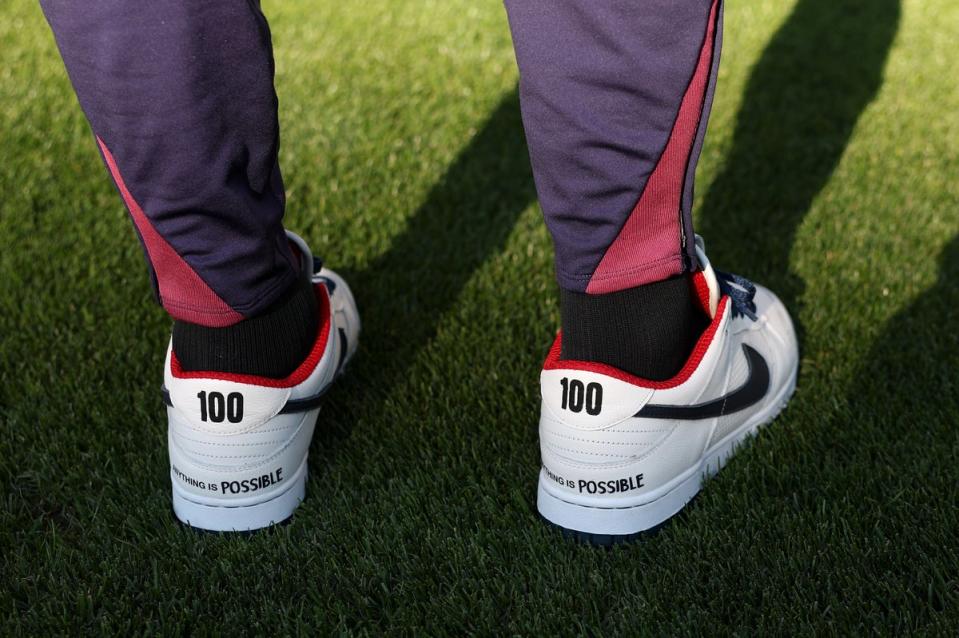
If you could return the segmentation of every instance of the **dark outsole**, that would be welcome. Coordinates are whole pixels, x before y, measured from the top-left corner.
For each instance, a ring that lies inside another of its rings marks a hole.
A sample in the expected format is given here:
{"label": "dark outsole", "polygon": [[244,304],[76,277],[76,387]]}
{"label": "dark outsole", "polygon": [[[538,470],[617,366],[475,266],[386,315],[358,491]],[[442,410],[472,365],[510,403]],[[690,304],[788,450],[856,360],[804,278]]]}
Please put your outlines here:
{"label": "dark outsole", "polygon": [[673,522],[685,517],[690,507],[696,500],[699,494],[697,492],[684,506],[681,510],[666,520],[651,528],[638,532],[624,535],[602,534],[597,534],[563,527],[547,519],[539,513],[539,518],[550,527],[560,531],[564,539],[588,545],[608,548],[633,542],[649,540],[656,536],[667,526]]}
{"label": "dark outsole", "polygon": [[672,518],[650,529],[626,535],[597,534],[566,528],[552,522],[540,515],[541,519],[550,527],[560,531],[565,539],[584,544],[601,547],[612,547],[617,545],[626,544],[641,540],[647,540],[657,534]]}

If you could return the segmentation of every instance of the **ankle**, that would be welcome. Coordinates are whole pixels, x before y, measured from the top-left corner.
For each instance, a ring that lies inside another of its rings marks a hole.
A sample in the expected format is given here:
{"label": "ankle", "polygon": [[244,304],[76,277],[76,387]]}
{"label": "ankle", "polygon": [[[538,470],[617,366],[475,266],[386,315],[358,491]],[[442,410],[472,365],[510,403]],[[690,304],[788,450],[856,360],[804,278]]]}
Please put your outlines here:
{"label": "ankle", "polygon": [[597,295],[561,290],[560,303],[562,322],[562,358],[604,363],[645,379],[664,380],[674,376],[686,362],[699,337],[709,324],[709,319],[702,310],[688,276],[682,275],[666,280],[612,293]]}
{"label": "ankle", "polygon": [[309,278],[303,275],[264,313],[224,328],[212,328],[175,320],[173,330],[173,349],[182,368],[188,371],[222,372],[253,375],[271,378],[284,378],[294,371],[308,355],[314,343],[319,319],[315,294]]}

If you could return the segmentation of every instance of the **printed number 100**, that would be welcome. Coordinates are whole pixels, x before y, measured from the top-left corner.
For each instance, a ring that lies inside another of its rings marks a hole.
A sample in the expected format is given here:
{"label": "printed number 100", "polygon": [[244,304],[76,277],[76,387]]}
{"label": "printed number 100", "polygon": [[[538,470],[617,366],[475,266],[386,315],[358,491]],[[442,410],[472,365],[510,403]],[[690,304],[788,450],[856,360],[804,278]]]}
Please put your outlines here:
{"label": "printed number 100", "polygon": [[581,380],[564,378],[561,380],[562,390],[562,402],[561,407],[575,413],[579,413],[585,408],[587,414],[594,416],[600,414],[602,408],[603,386],[595,381],[585,385]]}

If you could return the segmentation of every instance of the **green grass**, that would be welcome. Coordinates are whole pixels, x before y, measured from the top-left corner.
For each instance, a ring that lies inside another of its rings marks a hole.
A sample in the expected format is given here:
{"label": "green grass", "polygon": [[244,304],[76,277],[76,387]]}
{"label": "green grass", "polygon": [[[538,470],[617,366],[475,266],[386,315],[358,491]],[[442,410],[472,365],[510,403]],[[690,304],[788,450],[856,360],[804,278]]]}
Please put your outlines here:
{"label": "green grass", "polygon": [[536,203],[518,110],[515,68],[503,8],[497,2],[372,0],[362,3],[267,1],[276,49],[289,224],[350,279],[365,319],[364,342],[348,376],[330,395],[311,449],[309,495],[290,525],[251,536],[201,535],[175,525],[170,509],[163,409],[158,391],[169,320],[153,302],[133,229],[100,161],[36,2],[6,0],[0,28],[0,486],[0,633],[362,633],[603,634],[926,633],[956,635],[959,619],[959,89],[959,4],[945,0],[812,0],[730,3],[720,89],[699,174],[697,220],[714,262],[780,290],[802,328],[800,387],[789,409],[734,460],[680,517],[647,541],[605,551],[565,541],[536,516],[538,369],[558,322],[549,241]]}

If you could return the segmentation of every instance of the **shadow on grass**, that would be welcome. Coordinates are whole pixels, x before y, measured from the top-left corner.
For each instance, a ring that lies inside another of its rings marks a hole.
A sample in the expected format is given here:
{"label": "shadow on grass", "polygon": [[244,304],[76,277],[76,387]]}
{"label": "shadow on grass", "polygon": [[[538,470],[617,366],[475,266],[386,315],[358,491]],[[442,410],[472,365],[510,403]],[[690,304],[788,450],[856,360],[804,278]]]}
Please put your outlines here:
{"label": "shadow on grass", "polygon": [[[362,384],[363,413],[373,415],[417,354],[432,338],[443,315],[451,307],[474,272],[502,249],[519,216],[536,198],[519,107],[517,89],[508,93],[431,191],[387,252],[363,270],[343,273],[355,292],[364,323],[360,350],[347,379],[347,385]],[[335,453],[331,446],[349,433],[351,419],[337,419],[345,422],[333,429],[319,428],[316,437],[323,440],[313,448],[317,460]]]}
{"label": "shadow on grass", "polygon": [[[835,416],[807,426],[800,454],[789,461],[790,470],[782,476],[781,497],[795,500],[800,511],[829,513],[826,517],[811,517],[812,536],[833,539],[834,546],[818,550],[847,560],[821,560],[808,574],[809,581],[828,583],[818,595],[822,610],[828,610],[832,601],[853,597],[864,610],[869,603],[888,626],[916,629],[942,620],[939,612],[959,605],[959,547],[956,534],[959,529],[959,434],[959,312],[959,235],[941,252],[938,282],[890,320],[855,372],[844,405],[832,411]],[[873,574],[875,579],[863,579],[862,574]]]}
{"label": "shadow on grass", "polygon": [[959,529],[959,434],[959,312],[959,236],[955,236],[940,255],[938,282],[888,322],[865,358],[847,398],[850,421],[873,422],[868,428],[844,427],[845,423],[833,424],[832,430],[842,432],[831,446],[834,466],[841,479],[832,489],[857,499],[868,513],[862,527],[873,532],[872,547],[881,548],[867,554],[877,573],[896,573],[901,586],[882,592],[890,613],[913,602],[928,614],[959,605],[959,547],[956,534]]}
{"label": "shadow on grass", "polygon": [[[722,268],[745,275],[774,289],[797,319],[804,283],[790,268],[789,256],[799,224],[837,165],[859,117],[881,88],[883,69],[900,20],[899,0],[799,0],[793,11],[768,44],[747,82],[731,146],[723,168],[708,190],[696,228],[704,236],[711,260]],[[796,324],[802,341],[802,327]]]}
{"label": "shadow on grass", "polygon": [[[944,436],[936,440],[959,444],[959,431],[956,427],[959,416],[959,311],[959,234],[943,250],[939,257],[940,268],[936,284],[890,320],[864,359],[848,398],[854,413],[859,413],[902,426],[886,432],[884,436],[897,438],[911,427],[911,435],[923,436],[940,427]],[[954,471],[959,470],[953,458]]]}

